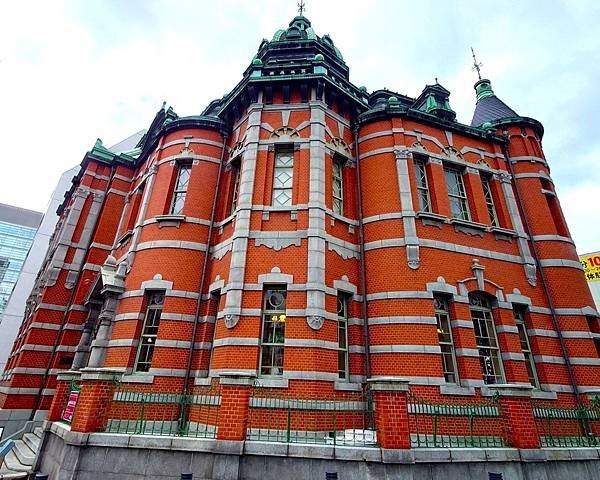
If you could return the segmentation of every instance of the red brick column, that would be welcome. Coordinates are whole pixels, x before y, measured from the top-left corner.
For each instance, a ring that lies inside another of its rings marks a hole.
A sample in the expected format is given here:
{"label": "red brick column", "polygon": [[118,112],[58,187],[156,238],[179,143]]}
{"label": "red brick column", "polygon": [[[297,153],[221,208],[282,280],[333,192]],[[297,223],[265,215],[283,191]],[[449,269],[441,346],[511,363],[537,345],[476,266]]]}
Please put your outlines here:
{"label": "red brick column", "polygon": [[220,390],[221,402],[219,410],[217,426],[217,439],[222,440],[228,440],[241,441],[245,440],[248,422],[249,408],[249,401],[254,381],[254,376],[243,373],[230,372],[220,374]]}
{"label": "red brick column", "polygon": [[507,423],[509,440],[509,445],[516,448],[533,449],[540,448],[540,439],[536,428],[531,401],[532,385],[512,384],[504,384],[489,386],[490,391],[498,394],[500,398],[501,414]]}
{"label": "red brick column", "polygon": [[382,377],[367,380],[373,396],[375,412],[374,413],[378,444],[384,449],[410,449],[410,434],[408,420],[407,398],[408,394],[408,381],[398,377]]}
{"label": "red brick column", "polygon": [[80,372],[72,371],[57,374],[57,383],[55,388],[55,392],[48,414],[48,421],[56,421],[60,420],[70,389],[72,381],[77,381],[80,376]]}
{"label": "red brick column", "polygon": [[122,373],[121,371],[113,371],[106,369],[82,369],[80,383],[82,387],[75,411],[73,420],[71,426],[71,431],[84,432],[94,432],[99,430],[103,427],[108,414],[116,384]]}

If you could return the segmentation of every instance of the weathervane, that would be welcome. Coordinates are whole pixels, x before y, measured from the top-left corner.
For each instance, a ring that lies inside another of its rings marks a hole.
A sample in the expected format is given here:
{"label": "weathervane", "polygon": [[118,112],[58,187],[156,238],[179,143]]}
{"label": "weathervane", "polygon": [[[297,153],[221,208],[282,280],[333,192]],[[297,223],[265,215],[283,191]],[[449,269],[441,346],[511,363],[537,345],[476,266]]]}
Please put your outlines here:
{"label": "weathervane", "polygon": [[472,69],[474,71],[476,71],[479,79],[480,80],[482,79],[481,75],[480,70],[483,65],[482,63],[478,63],[477,61],[473,47],[471,47],[472,55],[474,61],[474,65]]}
{"label": "weathervane", "polygon": [[304,12],[305,8],[305,4],[304,0],[300,0],[300,1],[297,5],[298,7],[299,15],[302,16]]}

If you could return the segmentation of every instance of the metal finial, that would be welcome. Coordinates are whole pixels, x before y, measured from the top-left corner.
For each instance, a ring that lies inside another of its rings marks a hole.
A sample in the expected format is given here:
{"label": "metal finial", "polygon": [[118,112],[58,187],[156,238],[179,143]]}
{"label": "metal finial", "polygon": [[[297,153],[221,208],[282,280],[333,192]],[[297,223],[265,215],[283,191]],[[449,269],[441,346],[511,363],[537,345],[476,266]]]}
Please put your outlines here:
{"label": "metal finial", "polygon": [[473,47],[471,47],[472,55],[474,63],[474,65],[472,69],[474,71],[476,71],[479,79],[480,80],[482,79],[481,75],[480,70],[483,65],[482,63],[478,63],[476,57]]}
{"label": "metal finial", "polygon": [[438,84],[439,84],[438,79],[438,77],[434,77],[435,79],[435,83]]}
{"label": "metal finial", "polygon": [[298,8],[299,15],[302,16],[305,10],[306,5],[305,4],[304,0],[299,0],[301,1],[297,4]]}

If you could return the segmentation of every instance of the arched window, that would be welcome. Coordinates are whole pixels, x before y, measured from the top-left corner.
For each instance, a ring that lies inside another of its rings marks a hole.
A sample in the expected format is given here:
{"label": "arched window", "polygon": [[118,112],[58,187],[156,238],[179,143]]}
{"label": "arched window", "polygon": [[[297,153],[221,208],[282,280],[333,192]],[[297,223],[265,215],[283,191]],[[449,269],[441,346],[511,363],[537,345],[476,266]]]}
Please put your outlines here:
{"label": "arched window", "polygon": [[491,304],[488,298],[481,294],[471,294],[469,296],[471,317],[474,325],[474,331],[479,354],[480,365],[485,384],[491,384],[504,383],[504,378],[495,326],[493,317]]}

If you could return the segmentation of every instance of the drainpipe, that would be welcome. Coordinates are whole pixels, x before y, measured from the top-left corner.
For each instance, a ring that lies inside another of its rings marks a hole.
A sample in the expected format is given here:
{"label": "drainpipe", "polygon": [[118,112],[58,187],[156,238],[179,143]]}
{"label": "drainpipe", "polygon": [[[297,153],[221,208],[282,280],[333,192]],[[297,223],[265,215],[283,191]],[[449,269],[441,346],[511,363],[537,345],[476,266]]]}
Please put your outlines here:
{"label": "drainpipe", "polygon": [[[59,345],[69,311],[69,307],[71,306],[74,299],[77,288],[77,283],[75,283],[72,288],[68,299],[67,308],[63,314],[60,325],[52,350],[50,359],[44,373],[39,390],[36,396],[36,400],[29,419],[30,421],[34,419],[36,411],[40,407],[43,390],[49,376],[51,367],[55,359],[57,349]],[[116,172],[116,167],[113,163],[111,167],[111,173],[105,189],[101,205],[93,229],[92,233],[86,246],[86,253],[89,253],[90,246],[93,241],[100,219],[103,210],[105,205],[107,196]],[[82,260],[77,273],[77,280],[79,280],[85,265],[85,256]]]}
{"label": "drainpipe", "polygon": [[364,325],[363,331],[365,352],[365,373],[367,380],[371,376],[370,353],[369,325],[368,324],[368,307],[366,283],[366,267],[364,243],[364,232],[362,206],[362,192],[361,171],[358,146],[359,139],[358,136],[358,126],[355,126],[354,130],[355,146],[354,151],[356,162],[357,180],[356,184],[357,200],[357,209],[359,228],[360,279],[362,295],[362,314]]}
{"label": "drainpipe", "polygon": [[[526,233],[530,240],[533,256],[542,281],[543,289],[550,308],[553,325],[557,333],[563,356],[564,356],[570,382],[573,389],[578,406],[582,405],[581,397],[578,391],[573,368],[568,353],[566,345],[559,323],[555,308],[546,279],[545,273],[540,260],[536,242],[534,241],[527,215],[525,213],[522,217]],[[502,145],[503,153],[507,161],[508,169],[514,181],[515,191],[520,210],[524,212],[524,207],[519,186],[514,173],[506,145]]]}
{"label": "drainpipe", "polygon": [[228,136],[224,133],[223,140],[223,145],[220,158],[214,197],[212,205],[210,222],[208,232],[206,250],[199,280],[199,292],[196,304],[195,315],[187,363],[186,372],[182,389],[184,395],[188,393],[189,389],[189,382],[191,374],[191,370],[196,334],[198,326],[203,293],[206,280],[206,273],[208,268],[208,264],[210,256],[210,251],[212,240],[212,234],[214,227],[218,198],[220,193],[220,186],[223,167],[223,163]]}

